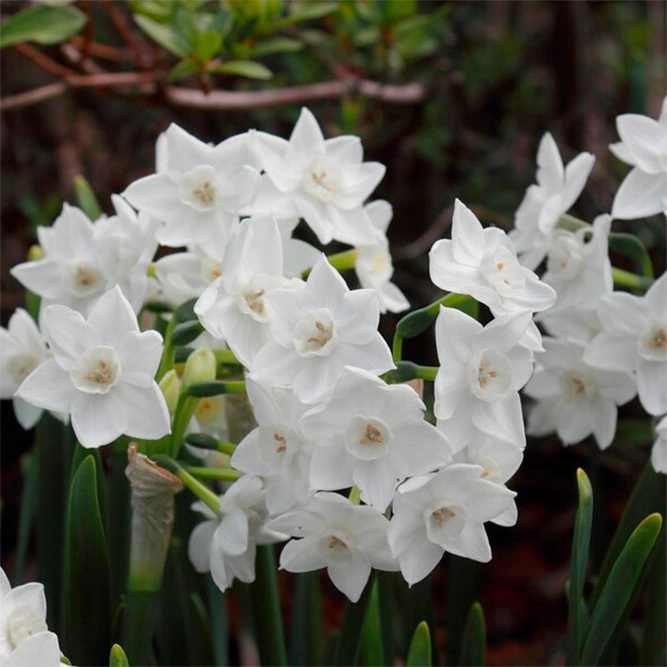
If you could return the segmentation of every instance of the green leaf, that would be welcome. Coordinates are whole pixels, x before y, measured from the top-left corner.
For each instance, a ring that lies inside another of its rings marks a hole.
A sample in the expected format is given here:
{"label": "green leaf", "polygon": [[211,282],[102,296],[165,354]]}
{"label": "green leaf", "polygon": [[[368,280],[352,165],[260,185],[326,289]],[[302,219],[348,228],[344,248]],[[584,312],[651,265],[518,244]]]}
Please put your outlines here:
{"label": "green leaf", "polygon": [[581,665],[597,665],[608,644],[613,638],[622,619],[634,598],[641,581],[641,575],[654,547],[662,526],[662,516],[657,513],[650,515],[639,524],[628,540],[615,563],[591,615],[588,631],[586,635],[581,655]]}
{"label": "green leaf", "polygon": [[280,53],[292,53],[297,52],[303,49],[304,45],[300,40],[286,37],[278,37],[264,40],[256,44],[253,49],[253,56],[260,57]]}
{"label": "green leaf", "polygon": [[39,457],[39,448],[35,448],[32,452],[26,454],[22,457],[21,464],[24,479],[21,500],[13,581],[16,586],[21,581],[31,530],[35,521],[38,493]]}
{"label": "green leaf", "polygon": [[592,526],[593,508],[593,491],[589,480],[583,469],[577,469],[577,478],[579,501],[575,522],[571,559],[568,606],[567,651],[566,665],[579,665],[578,658],[584,634],[588,620],[586,603],[583,594]]}
{"label": "green leaf", "polygon": [[73,7],[39,6],[28,8],[17,13],[8,18],[0,27],[0,49],[12,44],[31,41],[46,45],[61,43],[81,30],[87,21],[86,14]]}
{"label": "green leaf", "polygon": [[647,596],[640,659],[636,664],[645,665],[665,665],[667,656],[667,596],[665,592],[667,588],[667,569],[665,565],[667,561],[667,531],[663,530],[659,538],[659,542],[647,579]]}
{"label": "green leaf", "polygon": [[129,667],[129,663],[126,655],[122,648],[119,644],[114,644],[111,649],[109,659],[109,667]]}
{"label": "green leaf", "polygon": [[647,278],[653,278],[653,270],[650,256],[646,248],[640,239],[635,234],[621,233],[611,233],[609,236],[609,249],[614,251],[633,260],[637,271],[643,276]]}
{"label": "green leaf", "polygon": [[317,2],[307,1],[299,4],[296,10],[280,22],[280,28],[284,24],[289,24],[320,18],[328,15],[335,11],[338,7],[338,2]]}
{"label": "green leaf", "polygon": [[195,398],[200,398],[225,394],[234,393],[245,393],[244,385],[244,381],[213,381],[194,384],[187,389],[187,394]]}
{"label": "green leaf", "polygon": [[446,611],[448,622],[448,640],[446,646],[446,664],[456,665],[463,652],[467,621],[478,595],[480,584],[480,575],[481,563],[449,554],[449,582],[447,590],[447,607]]}
{"label": "green leaf", "polygon": [[294,600],[291,628],[290,665],[323,665],[323,648],[322,613],[319,576],[319,572],[308,572],[295,575]]}
{"label": "green leaf", "polygon": [[190,299],[179,306],[174,312],[173,317],[177,323],[198,320],[197,316],[194,311],[194,307],[197,299]]}
{"label": "green leaf", "polygon": [[189,321],[178,324],[173,330],[171,337],[171,345],[186,345],[190,343],[200,336],[203,333],[204,329],[203,325],[198,321]]}
{"label": "green leaf", "polygon": [[202,65],[189,56],[175,65],[169,73],[167,79],[171,82],[187,76],[196,75],[200,74],[202,71]]}
{"label": "green leaf", "polygon": [[336,666],[347,666],[356,664],[356,660],[359,649],[364,617],[373,586],[375,576],[372,572],[359,600],[355,603],[347,602],[343,621],[336,644],[333,659],[329,664]]}
{"label": "green leaf", "polygon": [[107,660],[110,643],[111,615],[109,569],[109,562],[106,539],[98,499],[97,476],[94,456],[89,455],[81,463],[72,480],[70,491],[65,538],[65,553],[62,644],[67,647],[68,655],[74,664],[104,664]]}
{"label": "green leaf", "polygon": [[74,187],[78,205],[80,209],[84,212],[91,221],[95,221],[101,216],[103,212],[91,187],[85,178],[79,175],[73,178]]}
{"label": "green leaf", "polygon": [[473,665],[481,666],[486,664],[486,631],[484,615],[482,607],[479,602],[475,602],[471,607],[467,617],[462,636],[460,658],[458,664],[462,666]]}
{"label": "green leaf", "polygon": [[261,80],[266,80],[272,78],[273,74],[269,69],[262,64],[254,61],[238,60],[233,61],[229,61],[214,67],[209,70],[212,73],[226,74],[230,75],[241,76],[247,78]]}
{"label": "green leaf", "polygon": [[194,55],[200,62],[206,62],[219,53],[222,47],[222,37],[218,32],[209,31],[196,35],[194,45]]}
{"label": "green leaf", "polygon": [[158,22],[144,15],[134,13],[133,17],[135,21],[144,32],[152,39],[173,54],[181,58],[187,57],[191,51],[186,41],[176,32],[172,26]]}
{"label": "green leaf", "polygon": [[380,614],[379,603],[378,583],[376,578],[372,585],[371,594],[363,624],[360,648],[360,663],[368,667],[382,667],[388,663],[385,661]]}
{"label": "green leaf", "polygon": [[411,641],[406,661],[406,667],[430,667],[432,664],[432,654],[430,633],[428,624],[423,620],[416,628]]}

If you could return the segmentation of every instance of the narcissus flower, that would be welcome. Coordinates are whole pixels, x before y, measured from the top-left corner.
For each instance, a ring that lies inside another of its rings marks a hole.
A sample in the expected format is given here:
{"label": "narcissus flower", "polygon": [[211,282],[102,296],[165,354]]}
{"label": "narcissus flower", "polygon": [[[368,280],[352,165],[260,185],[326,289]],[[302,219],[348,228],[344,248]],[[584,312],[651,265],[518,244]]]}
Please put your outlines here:
{"label": "narcissus flower", "polygon": [[322,257],[308,277],[305,288],[300,290],[276,290],[268,293],[265,298],[270,311],[270,328],[272,339],[256,354],[251,367],[251,375],[256,381],[292,388],[301,401],[311,404],[323,399],[333,388],[347,366],[356,366],[378,375],[394,368],[390,350],[378,331],[379,309],[377,298],[372,290],[360,290],[350,291],[338,272]]}
{"label": "narcissus flower", "polygon": [[612,217],[619,219],[632,219],[645,217],[664,212],[667,208],[667,98],[664,98],[659,120],[636,114],[624,114],[617,117],[616,123],[621,142],[610,145],[610,149],[619,159],[633,167],[620,186],[615,196],[612,208]]}
{"label": "narcissus flower", "polygon": [[385,517],[370,507],[356,505],[342,496],[331,493],[319,492],[309,501],[304,509],[286,514],[271,521],[267,526],[271,529],[298,538],[287,543],[281,552],[280,568],[292,572],[308,572],[326,567],[332,583],[353,602],[358,601],[371,573],[372,568],[388,571],[395,571],[399,568],[391,555],[387,541],[387,530],[389,523]]}
{"label": "narcissus flower", "polygon": [[602,297],[599,309],[602,332],[592,340],[586,352],[583,360],[595,367],[635,374],[641,404],[648,413],[657,416],[667,412],[667,274],[663,274],[650,288],[643,298],[619,291]]}
{"label": "narcissus flower", "polygon": [[48,306],[43,315],[44,334],[55,356],[42,364],[25,379],[16,392],[17,396],[38,407],[71,415],[71,422],[79,442],[85,447],[98,447],[111,442],[123,434],[146,439],[157,439],[170,432],[170,418],[165,399],[154,378],[162,353],[162,338],[157,331],[140,332],[135,315],[129,303],[117,286],[103,295],[91,309],[87,319],[72,309],[58,305]]}

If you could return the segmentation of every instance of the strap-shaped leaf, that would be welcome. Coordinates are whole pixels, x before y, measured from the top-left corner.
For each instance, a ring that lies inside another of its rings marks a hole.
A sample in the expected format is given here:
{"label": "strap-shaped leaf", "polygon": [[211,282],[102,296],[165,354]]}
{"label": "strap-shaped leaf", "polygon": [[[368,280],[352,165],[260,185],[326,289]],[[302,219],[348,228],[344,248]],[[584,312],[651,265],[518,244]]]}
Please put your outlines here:
{"label": "strap-shaped leaf", "polygon": [[406,661],[406,667],[430,667],[432,664],[432,654],[430,633],[428,624],[423,620],[417,627],[412,638],[409,649]]}
{"label": "strap-shaped leaf", "polygon": [[129,663],[126,655],[121,646],[117,644],[114,644],[111,649],[109,659],[109,667],[129,667]]}
{"label": "strap-shaped leaf", "polygon": [[102,210],[95,194],[87,180],[80,175],[73,178],[74,187],[78,205],[91,221],[97,220],[102,214]]}
{"label": "strap-shaped leaf", "polygon": [[376,578],[372,585],[371,594],[363,625],[360,649],[360,663],[368,667],[381,667],[386,664],[384,652],[379,603],[378,583]]}
{"label": "strap-shaped leaf", "polygon": [[475,666],[486,665],[486,629],[484,615],[482,607],[479,602],[475,602],[471,607],[467,617],[462,636],[460,658],[458,664],[462,666],[470,665]]}
{"label": "strap-shaped leaf", "polygon": [[581,665],[597,665],[605,649],[614,635],[620,622],[634,598],[641,581],[641,575],[652,551],[662,526],[662,516],[656,513],[649,516],[640,523],[630,537],[615,563],[591,615],[588,631],[586,635],[581,655]]}
{"label": "strap-shaped leaf", "polygon": [[109,656],[111,621],[109,563],[106,539],[99,506],[96,465],[93,455],[88,455],[80,464],[71,481],[67,520],[63,604],[63,646],[67,647],[68,655],[74,664],[104,664]]}
{"label": "strap-shaped leaf", "polygon": [[371,571],[371,575],[357,603],[347,602],[344,618],[336,644],[335,650],[331,664],[337,666],[348,666],[357,664],[362,627],[372,588],[376,575]]}
{"label": "strap-shaped leaf", "polygon": [[22,42],[35,42],[46,45],[60,43],[79,32],[86,22],[86,14],[73,7],[38,6],[28,8],[9,17],[0,27],[0,48]]}
{"label": "strap-shaped leaf", "polygon": [[569,590],[566,665],[579,665],[578,657],[584,633],[588,622],[587,609],[583,595],[592,525],[593,509],[593,494],[590,482],[586,474],[582,469],[577,469],[577,479],[579,500],[575,523],[572,545]]}
{"label": "strap-shaped leaf", "polygon": [[295,574],[294,603],[291,626],[290,664],[295,666],[304,665],[316,665],[323,664],[324,649],[322,622],[322,614],[319,571]]}

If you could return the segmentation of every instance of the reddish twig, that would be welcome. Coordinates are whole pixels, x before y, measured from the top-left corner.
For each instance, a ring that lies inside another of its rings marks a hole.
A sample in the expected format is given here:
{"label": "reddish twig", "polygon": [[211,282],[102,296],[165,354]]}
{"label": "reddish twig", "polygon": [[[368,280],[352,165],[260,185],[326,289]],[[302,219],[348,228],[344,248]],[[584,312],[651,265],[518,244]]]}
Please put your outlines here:
{"label": "reddish twig", "polygon": [[434,222],[427,229],[423,234],[409,244],[396,248],[392,253],[396,260],[402,260],[413,259],[427,252],[437,240],[441,238],[450,225],[453,211],[453,204],[442,210]]}
{"label": "reddish twig", "polygon": [[70,75],[75,74],[74,70],[62,65],[28,44],[22,43],[18,43],[13,46],[18,52],[27,57],[38,66],[46,71],[59,77],[66,77]]}
{"label": "reddish twig", "polygon": [[[91,41],[89,45],[89,51],[90,55],[106,60],[116,62],[123,60],[123,52],[119,49],[102,43]],[[80,51],[83,45],[83,38],[78,35],[75,35],[69,38],[73,45]]]}

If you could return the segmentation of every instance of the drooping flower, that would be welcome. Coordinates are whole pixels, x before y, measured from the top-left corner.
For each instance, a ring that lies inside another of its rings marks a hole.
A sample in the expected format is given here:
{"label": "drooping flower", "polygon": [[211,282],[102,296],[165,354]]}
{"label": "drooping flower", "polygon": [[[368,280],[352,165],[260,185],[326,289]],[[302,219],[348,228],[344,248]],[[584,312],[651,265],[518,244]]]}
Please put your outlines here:
{"label": "drooping flower", "polygon": [[266,490],[266,502],[269,513],[273,515],[289,510],[297,503],[306,501],[314,492],[309,483],[308,474],[312,451],[312,444],[303,433],[298,421],[310,407],[300,401],[290,389],[277,388],[267,389],[248,378],[246,385],[248,396],[258,426],[239,443],[231,459],[232,465],[239,470],[263,477]]}
{"label": "drooping flower", "polygon": [[129,303],[117,286],[103,295],[91,309],[87,319],[66,306],[52,305],[43,312],[44,334],[53,352],[53,358],[44,362],[25,379],[16,392],[17,396],[38,407],[71,415],[72,426],[79,441],[84,447],[98,447],[111,442],[123,434],[146,439],[157,439],[170,432],[170,418],[164,396],[154,379],[162,352],[162,338],[157,331],[140,332],[136,318]]}
{"label": "drooping flower", "polygon": [[544,338],[545,353],[539,355],[537,369],[524,390],[525,394],[537,400],[537,404],[531,411],[528,424],[528,434],[543,435],[555,431],[565,445],[575,444],[592,434],[601,449],[606,449],[612,442],[616,430],[617,418],[617,406],[625,404],[636,395],[636,383],[629,373],[594,368],[585,362],[584,352],[586,348],[584,343]]}
{"label": "drooping flower", "polygon": [[389,526],[388,537],[392,553],[398,559],[403,576],[410,586],[420,581],[434,569],[445,552],[487,563],[491,558],[491,550],[483,524],[500,516],[508,507],[516,494],[499,484],[486,480],[483,476],[483,469],[475,465],[457,463],[450,465],[437,473],[410,479],[399,487],[393,505],[394,513]]}
{"label": "drooping flower", "polygon": [[617,219],[633,219],[645,217],[667,211],[667,136],[667,98],[664,98],[659,120],[636,114],[624,114],[617,117],[616,124],[622,142],[610,145],[610,149],[619,159],[633,167],[617,191],[612,206],[612,216]]}
{"label": "drooping flower", "polygon": [[48,358],[49,354],[47,346],[36,324],[32,318],[24,309],[18,308],[11,317],[8,323],[8,328],[0,327],[0,399],[12,399],[14,411],[17,419],[23,428],[27,430],[34,427],[42,413],[42,409],[29,404],[22,399],[13,395],[26,377],[43,362]]}
{"label": "drooping flower", "polygon": [[304,107],[288,141],[262,132],[255,132],[256,145],[265,173],[257,200],[245,210],[250,214],[272,213],[279,217],[302,217],[313,230],[323,245],[335,240],[354,245],[373,244],[379,237],[362,205],[383,177],[386,168],[378,162],[362,162],[363,154],[360,138],[353,136],[342,136],[326,140],[313,114]]}
{"label": "drooping flower", "polygon": [[453,449],[441,432],[424,420],[425,406],[413,389],[405,385],[388,385],[374,375],[359,369],[347,368],[326,403],[315,407],[302,418],[301,425],[303,431],[315,445],[310,470],[310,483],[315,488],[325,490],[345,489],[355,485],[359,488],[362,500],[383,513],[392,500],[397,485],[408,477],[433,471],[449,462]]}
{"label": "drooping flower", "polygon": [[552,134],[546,133],[540,142],[537,157],[537,185],[530,185],[515,215],[515,229],[510,232],[510,236],[520,256],[521,264],[534,271],[544,258],[551,244],[552,235],[560,216],[567,212],[582,192],[596,159],[591,153],[580,153],[565,168]]}
{"label": "drooping flower", "polygon": [[667,273],[656,280],[643,298],[619,291],[602,297],[599,309],[599,317],[603,328],[601,333],[592,340],[584,356],[586,363],[599,368],[635,374],[641,404],[648,413],[657,416],[667,412]]}
{"label": "drooping flower", "polygon": [[292,388],[301,401],[311,404],[323,399],[333,388],[347,366],[354,366],[378,375],[394,368],[389,348],[377,329],[379,318],[379,306],[374,292],[370,290],[349,290],[343,279],[322,256],[308,277],[305,288],[301,290],[276,290],[265,295],[270,312],[270,328],[272,339],[255,356],[250,374],[256,381]]}
{"label": "drooping flower", "polygon": [[123,196],[139,211],[144,211],[162,222],[163,226],[155,233],[160,244],[176,247],[202,243],[223,244],[242,207],[248,205],[254,196],[259,179],[256,157],[249,143],[247,134],[236,135],[214,146],[203,143],[173,123],[164,134],[166,138],[162,145],[158,173],[136,180],[123,192]]}
{"label": "drooping flower", "polygon": [[434,384],[435,396],[434,413],[438,420],[438,428],[443,431],[456,450],[463,448],[480,432],[513,444],[521,449],[526,445],[521,406],[518,391],[530,378],[533,368],[532,353],[519,343],[531,321],[531,314],[527,313],[495,319],[484,327],[473,318],[455,309],[441,307],[435,329],[437,350],[440,366]]}
{"label": "drooping flower", "polygon": [[358,601],[371,573],[372,568],[388,571],[395,571],[399,568],[391,555],[387,541],[387,530],[389,523],[385,517],[372,508],[356,505],[346,498],[332,493],[318,492],[303,509],[282,515],[267,524],[270,529],[298,538],[288,542],[280,554],[280,568],[297,573],[326,568],[332,583],[353,602]]}
{"label": "drooping flower", "polygon": [[373,245],[364,245],[357,247],[357,259],[355,265],[356,274],[362,287],[376,290],[379,301],[381,313],[389,312],[401,312],[409,308],[410,304],[403,293],[391,280],[393,273],[393,265],[386,234],[392,215],[392,206],[384,200],[377,200],[365,206],[365,210],[368,214],[374,226],[381,233],[381,238]]}

